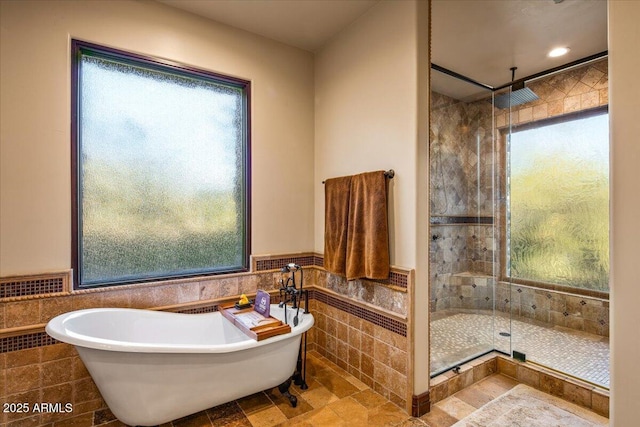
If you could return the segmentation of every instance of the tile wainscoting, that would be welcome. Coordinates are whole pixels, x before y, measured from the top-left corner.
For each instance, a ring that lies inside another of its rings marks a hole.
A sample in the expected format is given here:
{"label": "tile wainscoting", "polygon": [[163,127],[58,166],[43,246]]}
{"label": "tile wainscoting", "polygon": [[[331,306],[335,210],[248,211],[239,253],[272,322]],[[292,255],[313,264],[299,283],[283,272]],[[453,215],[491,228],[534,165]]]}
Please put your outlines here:
{"label": "tile wainscoting", "polygon": [[316,297],[311,300],[311,309],[316,319],[316,327],[311,335],[316,351],[340,367],[386,398],[408,411],[407,403],[411,401],[411,390],[409,376],[410,357],[406,323],[389,316],[350,302],[338,296],[315,289]]}
{"label": "tile wainscoting", "polygon": [[58,314],[79,309],[99,307],[129,307],[189,313],[216,312],[217,306],[237,299],[240,294],[254,295],[258,289],[268,290],[277,296],[278,282],[283,276],[279,269],[290,262],[304,266],[305,286],[309,291],[310,309],[316,317],[317,327],[312,329],[308,337],[309,349],[317,351],[405,410],[410,411],[412,385],[407,378],[411,361],[407,330],[408,294],[412,278],[412,271],[394,268],[389,280],[381,282],[363,281],[346,282],[323,270],[322,255],[310,253],[252,257],[252,273],[205,277],[83,290],[72,290],[70,271],[0,279],[5,294],[0,300],[0,400],[7,403],[29,402],[70,403],[74,409],[70,412],[46,413],[19,412],[2,413],[0,423],[10,426],[36,426],[50,424],[63,425],[71,423],[78,427],[104,424],[107,407],[73,346],[57,342],[44,332],[45,324]]}

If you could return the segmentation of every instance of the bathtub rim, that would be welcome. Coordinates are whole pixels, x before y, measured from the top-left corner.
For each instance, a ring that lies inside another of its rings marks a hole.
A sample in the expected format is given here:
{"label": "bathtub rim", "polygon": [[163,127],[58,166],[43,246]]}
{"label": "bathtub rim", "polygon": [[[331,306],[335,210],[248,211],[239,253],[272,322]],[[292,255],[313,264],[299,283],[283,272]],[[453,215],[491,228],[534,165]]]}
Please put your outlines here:
{"label": "bathtub rim", "polygon": [[[184,316],[196,316],[201,317],[220,316],[223,322],[231,322],[218,311],[209,313],[191,314],[168,312],[145,309],[127,308],[90,308],[64,313],[55,317],[48,322],[45,328],[47,334],[59,341],[76,346],[108,351],[138,353],[173,353],[177,354],[196,353],[229,353],[262,346],[289,339],[306,332],[315,324],[314,316],[310,313],[299,312],[300,323],[296,326],[291,325],[291,332],[258,341],[247,336],[244,340],[232,343],[218,344],[195,344],[139,343],[94,337],[69,330],[65,325],[66,321],[99,312],[140,312],[147,316],[161,317],[174,316],[178,318]],[[272,314],[282,311],[272,304]],[[296,312],[289,307],[288,311]]]}

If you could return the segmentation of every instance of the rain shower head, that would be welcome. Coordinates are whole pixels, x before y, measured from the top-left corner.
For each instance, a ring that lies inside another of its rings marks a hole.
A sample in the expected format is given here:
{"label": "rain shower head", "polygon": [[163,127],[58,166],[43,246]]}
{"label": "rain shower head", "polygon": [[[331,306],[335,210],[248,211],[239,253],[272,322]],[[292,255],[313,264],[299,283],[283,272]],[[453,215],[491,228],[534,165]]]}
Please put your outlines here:
{"label": "rain shower head", "polygon": [[[511,85],[511,91],[498,95],[494,99],[494,106],[498,108],[503,109],[528,103],[540,99],[531,89],[525,87],[524,81],[519,82]],[[514,80],[516,67],[511,67],[512,75],[512,81]]]}
{"label": "rain shower head", "polygon": [[511,92],[504,93],[496,96],[494,100],[494,106],[498,108],[503,109],[523,104],[537,100],[539,97],[530,89],[524,86],[524,81],[523,83],[511,85]]}

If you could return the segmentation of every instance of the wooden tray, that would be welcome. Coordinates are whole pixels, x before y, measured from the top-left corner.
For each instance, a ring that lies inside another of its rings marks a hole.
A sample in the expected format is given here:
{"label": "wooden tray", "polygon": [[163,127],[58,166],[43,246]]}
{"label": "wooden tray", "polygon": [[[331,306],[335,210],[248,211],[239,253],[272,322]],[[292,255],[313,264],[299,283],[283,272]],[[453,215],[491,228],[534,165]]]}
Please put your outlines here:
{"label": "wooden tray", "polygon": [[292,330],[288,324],[284,324],[282,321],[271,316],[266,317],[255,311],[253,307],[242,309],[238,309],[233,305],[219,307],[221,314],[247,335],[252,338],[258,341],[278,335],[288,333]]}

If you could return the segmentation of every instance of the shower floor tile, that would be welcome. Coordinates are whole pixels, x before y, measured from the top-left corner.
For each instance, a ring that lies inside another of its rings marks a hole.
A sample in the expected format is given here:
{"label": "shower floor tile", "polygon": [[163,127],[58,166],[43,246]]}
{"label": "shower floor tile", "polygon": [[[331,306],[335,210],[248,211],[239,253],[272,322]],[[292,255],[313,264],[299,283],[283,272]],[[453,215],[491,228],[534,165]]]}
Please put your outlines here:
{"label": "shower floor tile", "polygon": [[444,316],[440,315],[431,321],[431,372],[435,373],[456,365],[474,357],[495,349],[508,354],[513,350],[525,353],[528,360],[567,374],[609,388],[609,365],[610,351],[608,338],[560,327],[549,327],[523,318],[513,319],[500,315],[494,316],[490,313],[466,313],[449,311]]}

